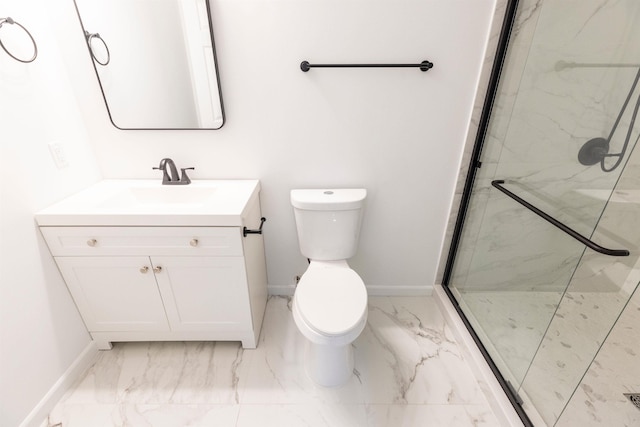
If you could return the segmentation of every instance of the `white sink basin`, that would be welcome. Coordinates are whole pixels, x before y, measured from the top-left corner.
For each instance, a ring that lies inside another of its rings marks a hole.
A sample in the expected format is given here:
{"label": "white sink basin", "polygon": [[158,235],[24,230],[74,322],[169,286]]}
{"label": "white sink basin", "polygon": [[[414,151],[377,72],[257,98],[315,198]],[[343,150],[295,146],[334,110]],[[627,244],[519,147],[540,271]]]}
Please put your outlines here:
{"label": "white sink basin", "polygon": [[207,187],[173,186],[161,186],[157,187],[134,187],[126,188],[98,204],[99,207],[110,209],[129,209],[133,207],[144,208],[154,207],[160,209],[166,208],[175,209],[177,205],[183,205],[184,208],[200,206],[211,202],[216,192],[215,186]]}
{"label": "white sink basin", "polygon": [[160,180],[104,180],[37,213],[36,220],[40,226],[66,226],[70,225],[119,226],[141,225],[158,226],[241,226],[248,202],[259,195],[260,185],[258,180],[194,180],[190,185],[162,185]]}

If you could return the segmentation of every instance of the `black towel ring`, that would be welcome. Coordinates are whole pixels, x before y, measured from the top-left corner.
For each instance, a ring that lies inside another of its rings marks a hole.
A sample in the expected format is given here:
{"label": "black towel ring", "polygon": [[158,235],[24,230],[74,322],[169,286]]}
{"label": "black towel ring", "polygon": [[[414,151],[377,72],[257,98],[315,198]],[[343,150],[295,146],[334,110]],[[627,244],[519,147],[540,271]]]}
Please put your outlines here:
{"label": "black towel ring", "polygon": [[[98,33],[90,33],[87,31],[85,31],[85,35],[90,52],[93,59],[100,65],[105,66],[109,64],[110,60],[110,52],[108,47],[106,43]],[[92,39],[97,39],[101,41],[106,51],[107,55],[106,61],[102,62],[98,59],[94,53],[93,48],[91,44]]]}
{"label": "black towel ring", "polygon": [[7,48],[2,41],[1,32],[0,35],[0,47],[10,56],[16,60],[23,63],[28,63],[32,62],[36,59],[38,51],[36,42],[30,32],[23,26],[19,23],[14,20],[10,17],[0,18],[0,29],[2,28],[3,24],[8,23],[6,24],[16,25],[26,32],[33,44],[34,51],[33,56],[29,59],[23,59],[18,57],[10,52]]}

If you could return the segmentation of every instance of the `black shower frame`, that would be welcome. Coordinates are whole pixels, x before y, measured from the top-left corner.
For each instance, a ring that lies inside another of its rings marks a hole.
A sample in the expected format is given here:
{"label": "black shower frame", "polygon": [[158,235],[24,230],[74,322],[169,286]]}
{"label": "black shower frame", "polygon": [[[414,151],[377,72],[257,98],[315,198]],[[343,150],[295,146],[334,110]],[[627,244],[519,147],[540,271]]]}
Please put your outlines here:
{"label": "black shower frame", "polygon": [[481,115],[466,179],[445,268],[442,282],[444,290],[483,356],[525,427],[534,427],[534,425],[524,410],[521,405],[522,401],[508,381],[504,378],[487,350],[459,305],[449,286],[455,260],[455,255],[458,249],[467,212],[470,202],[471,194],[477,171],[481,166],[480,158],[504,63],[516,15],[519,0],[508,0],[500,35]]}

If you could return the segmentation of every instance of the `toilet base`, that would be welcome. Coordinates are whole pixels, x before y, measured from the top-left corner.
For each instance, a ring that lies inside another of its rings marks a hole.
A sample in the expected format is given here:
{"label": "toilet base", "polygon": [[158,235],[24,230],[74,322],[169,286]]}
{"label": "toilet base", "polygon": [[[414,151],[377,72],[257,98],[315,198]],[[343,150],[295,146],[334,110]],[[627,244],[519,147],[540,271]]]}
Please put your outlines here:
{"label": "toilet base", "polygon": [[307,340],[305,351],[306,352],[305,363],[306,372],[313,381],[319,385],[326,387],[337,387],[346,383],[352,376],[354,369],[354,358],[353,349],[351,344],[340,346],[317,344]]}

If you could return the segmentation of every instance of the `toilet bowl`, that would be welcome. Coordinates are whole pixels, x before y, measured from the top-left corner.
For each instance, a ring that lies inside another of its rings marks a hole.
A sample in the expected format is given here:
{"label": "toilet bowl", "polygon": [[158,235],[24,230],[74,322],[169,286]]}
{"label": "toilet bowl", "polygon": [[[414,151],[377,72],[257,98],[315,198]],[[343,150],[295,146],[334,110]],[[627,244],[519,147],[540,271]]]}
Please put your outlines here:
{"label": "toilet bowl", "polygon": [[367,293],[365,285],[357,273],[348,266],[347,259],[355,254],[358,240],[364,200],[366,196],[366,189],[340,189],[336,190],[291,190],[291,201],[294,208],[298,238],[302,254],[309,259],[309,265],[299,282],[294,293],[292,310],[295,324],[305,338],[305,366],[307,374],[319,385],[333,387],[341,385],[348,381],[354,371],[354,359],[352,343],[362,332],[367,322]]}
{"label": "toilet bowl", "polygon": [[295,324],[306,339],[305,360],[306,371],[313,381],[323,386],[332,387],[340,385],[347,381],[353,373],[354,361],[352,343],[364,329],[367,319],[367,292],[363,281],[348,265],[346,261],[331,262],[323,261],[311,261],[308,269],[301,278],[294,295],[292,311]]}

